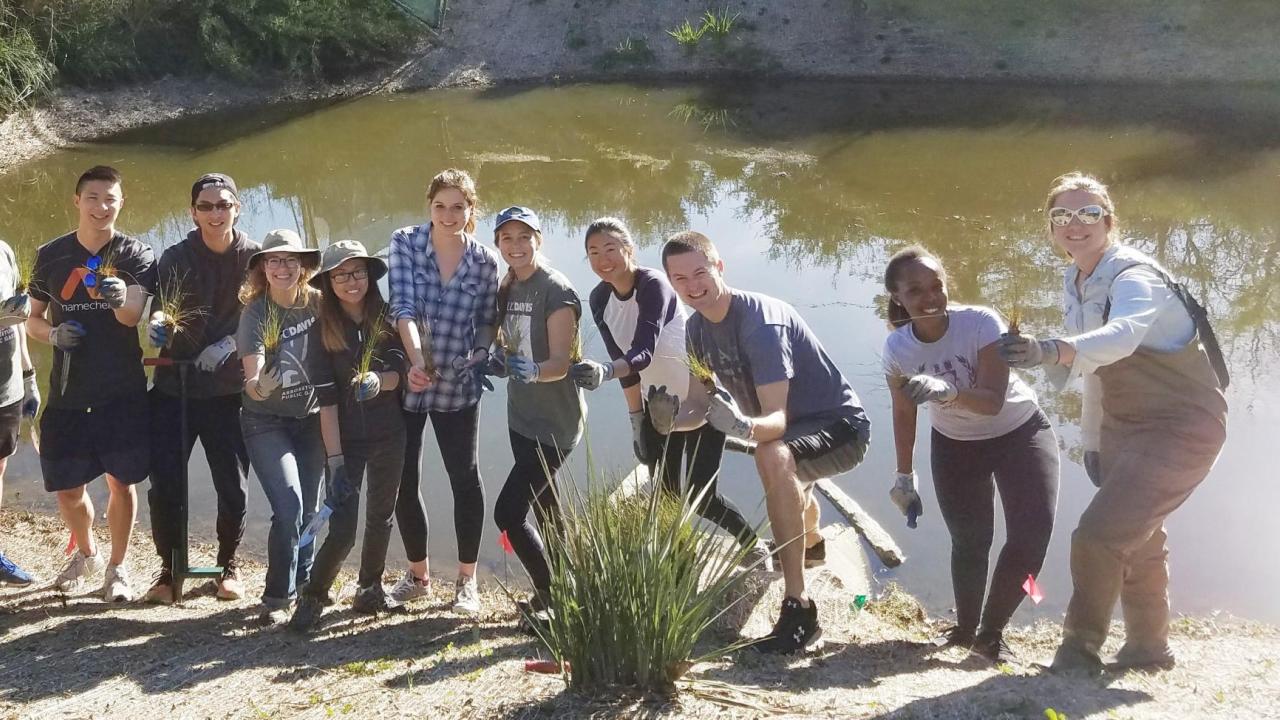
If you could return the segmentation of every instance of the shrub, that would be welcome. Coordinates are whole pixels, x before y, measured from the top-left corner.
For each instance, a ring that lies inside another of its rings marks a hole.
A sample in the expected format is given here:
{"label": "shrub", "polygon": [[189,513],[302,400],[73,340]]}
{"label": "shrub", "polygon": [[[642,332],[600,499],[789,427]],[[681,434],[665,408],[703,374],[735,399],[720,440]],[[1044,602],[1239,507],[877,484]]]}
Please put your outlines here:
{"label": "shrub", "polygon": [[703,531],[704,522],[692,511],[697,498],[674,496],[658,488],[613,501],[595,476],[582,491],[563,473],[558,483],[560,508],[557,522],[544,536],[551,573],[551,600],[554,611],[538,633],[554,659],[569,668],[569,685],[578,690],[620,685],[669,694],[676,680],[696,661],[727,651],[722,647],[695,657],[695,646],[708,627],[733,604],[727,596],[745,576],[737,567],[747,551]]}
{"label": "shrub", "polygon": [[0,2],[0,114],[8,114],[23,104],[47,91],[52,85],[56,70],[40,49],[24,22],[25,18],[6,4]]}

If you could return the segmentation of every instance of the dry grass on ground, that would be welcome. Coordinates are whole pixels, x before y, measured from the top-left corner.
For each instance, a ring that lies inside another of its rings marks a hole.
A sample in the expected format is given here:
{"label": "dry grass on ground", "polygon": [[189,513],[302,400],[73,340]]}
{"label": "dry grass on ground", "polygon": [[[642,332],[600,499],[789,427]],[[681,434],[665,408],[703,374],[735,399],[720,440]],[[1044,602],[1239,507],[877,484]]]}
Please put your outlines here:
{"label": "dry grass on ground", "polygon": [[[257,601],[220,602],[206,588],[193,587],[180,607],[108,606],[93,596],[63,598],[46,586],[60,566],[63,531],[54,518],[18,512],[0,513],[4,552],[43,578],[44,586],[0,591],[0,716],[29,718],[94,717],[366,717],[400,715],[436,717],[738,717],[1041,718],[1050,706],[1072,718],[1280,718],[1280,629],[1233,619],[1181,619],[1176,623],[1174,646],[1182,662],[1176,670],[1158,674],[1129,673],[1094,681],[1047,676],[1028,666],[993,669],[957,651],[936,652],[926,641],[933,630],[913,598],[893,590],[858,612],[831,582],[818,595],[828,642],[822,655],[791,660],[743,654],[696,666],[677,698],[585,698],[566,693],[559,677],[524,673],[523,658],[537,656],[538,647],[515,629],[515,617],[493,583],[484,594],[485,615],[471,620],[450,614],[444,588],[405,615],[370,618],[348,609],[350,586],[319,632],[310,638],[256,625]],[[1030,659],[1047,659],[1059,633],[1054,625],[1045,623],[1013,633],[1012,645]],[[144,585],[153,562],[146,534],[137,534],[131,558],[137,586]],[[261,567],[249,567],[250,594],[260,590]],[[747,624],[755,632],[767,609]]]}

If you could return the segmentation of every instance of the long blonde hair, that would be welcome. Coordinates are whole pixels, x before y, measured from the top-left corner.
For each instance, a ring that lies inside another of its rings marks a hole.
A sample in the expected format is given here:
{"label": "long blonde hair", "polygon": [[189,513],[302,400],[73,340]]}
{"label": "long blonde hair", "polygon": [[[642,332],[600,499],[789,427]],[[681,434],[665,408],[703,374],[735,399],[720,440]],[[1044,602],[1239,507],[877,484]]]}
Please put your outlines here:
{"label": "long blonde hair", "polygon": [[[267,294],[268,284],[263,267],[265,263],[260,259],[248,269],[245,279],[238,292],[238,298],[242,305],[247,306],[255,299]],[[296,288],[298,290],[293,307],[308,307],[320,297],[320,291],[310,285],[309,281],[314,275],[318,268],[311,268],[300,262],[299,269],[300,274]]]}
{"label": "long blonde hair", "polygon": [[[1118,219],[1115,212],[1115,208],[1107,186],[1095,177],[1079,171],[1072,171],[1054,179],[1047,194],[1043,209],[1047,219],[1047,214],[1061,194],[1078,190],[1087,192],[1098,197],[1111,220],[1107,236],[1109,242],[1115,242],[1118,237]],[[1050,224],[1050,234],[1053,226]]]}

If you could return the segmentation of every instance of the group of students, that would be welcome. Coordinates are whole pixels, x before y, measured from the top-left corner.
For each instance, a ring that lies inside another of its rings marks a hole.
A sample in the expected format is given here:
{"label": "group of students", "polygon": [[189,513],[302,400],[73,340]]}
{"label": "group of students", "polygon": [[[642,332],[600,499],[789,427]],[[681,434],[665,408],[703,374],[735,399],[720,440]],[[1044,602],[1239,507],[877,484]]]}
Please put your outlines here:
{"label": "group of students", "polygon": [[[77,182],[78,229],[41,247],[27,294],[15,291],[13,252],[0,247],[0,344],[11,364],[0,397],[0,454],[13,454],[20,416],[34,417],[40,400],[24,338],[11,327],[25,320],[27,335],[55,346],[50,400],[40,420],[42,471],[78,548],[55,584],[73,593],[104,567],[107,601],[133,597],[122,563],[135,515],[134,485],[149,475],[153,536],[163,565],[144,599],[168,603],[182,595],[171,564],[180,529],[182,467],[198,438],[204,447],[218,498],[219,598],[244,595],[235,556],[244,533],[247,471],[252,466],[272,507],[262,618],[306,631],[318,625],[337,572],[354,545],[362,485],[366,518],[354,610],[391,611],[428,592],[427,514],[419,488],[423,434],[430,419],[453,494],[458,563],[454,610],[478,612],[475,574],[484,518],[484,491],[478,468],[478,406],[491,377],[508,378],[507,419],[514,463],[495,503],[494,518],[533,581],[524,612],[534,619],[554,612],[543,532],[558,532],[554,475],[582,437],[587,392],[617,379],[629,408],[634,454],[673,493],[687,481],[700,514],[736,538],[751,566],[781,565],[785,591],[776,626],[754,647],[779,654],[804,650],[822,636],[816,603],[806,593],[804,569],[825,559],[812,484],[854,469],[867,454],[871,427],[856,393],[796,309],[779,299],[730,287],[716,246],[700,232],[677,232],[662,246],[662,270],[638,266],[634,241],[622,220],[604,217],[589,225],[582,243],[599,282],[587,302],[609,358],[581,358],[581,300],[567,279],[548,264],[539,217],[518,205],[496,215],[492,249],[476,239],[477,188],[463,170],[442,171],[427,187],[429,221],[393,233],[386,263],[352,240],[313,250],[290,229],[270,232],[260,246],[234,227],[240,208],[237,185],[225,174],[204,175],[190,190],[194,230],[155,262],[149,247],[114,230],[124,196],[117,171],[95,166]],[[1024,596],[1023,581],[1042,567],[1054,523],[1059,475],[1057,437],[1030,387],[1009,369],[1046,365],[1055,383],[1083,375],[1085,467],[1099,489],[1071,539],[1073,592],[1053,668],[1096,673],[1113,606],[1120,600],[1128,632],[1117,662],[1127,667],[1171,665],[1164,520],[1207,475],[1226,437],[1225,367],[1202,308],[1153,259],[1118,241],[1115,211],[1105,185],[1074,172],[1056,179],[1044,206],[1049,234],[1071,260],[1065,279],[1066,336],[1039,341],[984,307],[949,304],[945,270],[937,257],[917,245],[894,254],[884,272],[891,331],[882,356],[892,399],[897,474],[889,495],[913,528],[923,509],[913,468],[918,406],[931,409],[930,461],[940,512],[950,534],[956,625],[940,640],[1000,663],[1013,657],[1002,632]],[[766,542],[715,486],[728,443],[753,453],[775,543]],[[84,486],[106,472],[112,557],[104,564],[89,530],[94,513]],[[175,365],[160,366],[148,393],[137,331],[151,297],[147,336],[163,357],[192,365],[183,389]],[[404,543],[409,566],[390,590],[381,585],[393,519]],[[996,487],[1008,534],[988,585]],[[5,581],[31,579],[0,555]],[[180,394],[186,391],[190,429],[182,438]],[[325,518],[330,527],[318,551],[312,539]],[[390,298],[384,300],[375,281],[387,275]]]}

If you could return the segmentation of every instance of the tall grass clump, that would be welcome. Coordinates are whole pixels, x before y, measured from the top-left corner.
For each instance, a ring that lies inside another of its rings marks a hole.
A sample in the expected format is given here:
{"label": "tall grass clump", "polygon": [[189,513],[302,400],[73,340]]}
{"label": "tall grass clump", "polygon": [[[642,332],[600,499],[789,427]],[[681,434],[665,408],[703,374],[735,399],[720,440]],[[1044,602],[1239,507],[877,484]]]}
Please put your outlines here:
{"label": "tall grass clump", "polygon": [[723,8],[718,11],[706,10],[703,15],[702,29],[719,40],[727,39],[741,13],[729,14],[728,8]]}
{"label": "tall grass clump", "polygon": [[701,39],[707,30],[707,26],[703,24],[695,26],[686,18],[683,23],[670,30],[667,30],[667,34],[674,38],[680,46],[689,50],[693,49]]}
{"label": "tall grass clump", "polygon": [[284,310],[268,297],[264,299],[264,313],[259,329],[267,365],[269,366],[278,354],[283,339],[284,319]]}
{"label": "tall grass clump", "polygon": [[38,43],[29,26],[29,19],[7,0],[0,2],[0,115],[12,112],[51,88],[55,79],[56,69]]}
{"label": "tall grass clump", "polygon": [[208,314],[207,308],[194,306],[186,301],[194,296],[188,291],[186,273],[181,274],[173,273],[162,281],[159,295],[161,312],[170,319],[170,328],[173,334],[184,332],[197,318]]}
{"label": "tall grass clump", "polygon": [[377,350],[380,344],[390,333],[390,329],[383,318],[381,311],[375,316],[375,320],[361,328],[361,337],[351,383],[353,394],[355,393],[363,376],[372,370],[377,357]]}
{"label": "tall grass clump", "polygon": [[16,280],[15,289],[17,293],[27,293],[31,287],[34,280],[35,260],[35,255],[27,251],[15,250],[16,272]]}
{"label": "tall grass clump", "polygon": [[697,498],[679,497],[657,488],[614,500],[594,474],[586,490],[580,490],[562,470],[558,486],[560,512],[554,526],[544,537],[551,574],[551,611],[545,620],[534,623],[535,630],[555,660],[567,671],[569,685],[577,691],[622,686],[665,693],[673,692],[674,684],[695,662],[727,651],[724,647],[698,649],[698,642],[711,624],[733,604],[730,592],[745,576],[738,566],[747,551],[732,542],[721,542],[697,526],[702,523],[693,510]]}

